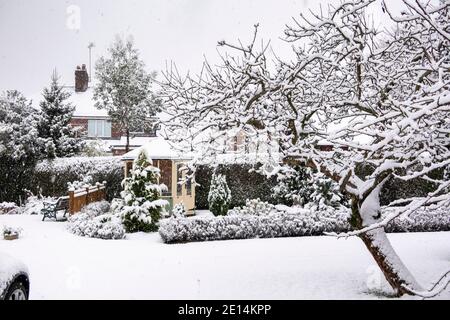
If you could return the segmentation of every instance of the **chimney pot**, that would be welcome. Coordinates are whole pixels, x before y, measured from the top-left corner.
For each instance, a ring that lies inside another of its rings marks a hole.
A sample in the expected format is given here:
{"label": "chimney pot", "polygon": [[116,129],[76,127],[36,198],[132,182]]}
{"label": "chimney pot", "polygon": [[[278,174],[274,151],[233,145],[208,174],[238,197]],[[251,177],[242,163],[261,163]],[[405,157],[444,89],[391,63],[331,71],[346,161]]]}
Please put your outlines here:
{"label": "chimney pot", "polygon": [[82,64],[82,67],[78,66],[76,67],[75,74],[75,92],[85,92],[88,88],[89,77],[86,68],[85,64]]}

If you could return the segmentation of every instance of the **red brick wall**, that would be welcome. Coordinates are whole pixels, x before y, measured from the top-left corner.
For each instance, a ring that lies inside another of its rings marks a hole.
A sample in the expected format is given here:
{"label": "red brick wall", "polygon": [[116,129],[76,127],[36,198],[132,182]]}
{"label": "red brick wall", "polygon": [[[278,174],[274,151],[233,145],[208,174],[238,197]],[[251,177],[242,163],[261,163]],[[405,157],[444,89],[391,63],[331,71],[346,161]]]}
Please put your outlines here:
{"label": "red brick wall", "polygon": [[88,119],[71,118],[70,125],[73,127],[81,127],[81,135],[83,136],[87,135],[88,129]]}

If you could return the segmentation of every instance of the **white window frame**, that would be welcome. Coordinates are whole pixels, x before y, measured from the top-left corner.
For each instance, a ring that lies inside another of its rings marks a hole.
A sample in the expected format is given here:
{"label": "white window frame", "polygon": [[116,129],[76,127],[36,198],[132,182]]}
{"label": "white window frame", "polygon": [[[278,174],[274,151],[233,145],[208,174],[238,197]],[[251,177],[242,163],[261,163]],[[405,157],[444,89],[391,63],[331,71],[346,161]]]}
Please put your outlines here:
{"label": "white window frame", "polygon": [[109,138],[113,137],[112,136],[112,128],[111,121],[107,119],[88,119],[88,137]]}

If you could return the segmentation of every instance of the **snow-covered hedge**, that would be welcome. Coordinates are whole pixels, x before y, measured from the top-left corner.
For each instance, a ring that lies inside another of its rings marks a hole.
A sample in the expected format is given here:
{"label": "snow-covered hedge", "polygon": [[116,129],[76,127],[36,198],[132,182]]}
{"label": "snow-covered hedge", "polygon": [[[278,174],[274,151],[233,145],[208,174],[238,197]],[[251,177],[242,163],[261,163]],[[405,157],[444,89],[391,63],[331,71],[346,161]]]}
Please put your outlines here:
{"label": "snow-covered hedge", "polygon": [[288,211],[271,211],[261,215],[249,214],[230,214],[226,216],[210,217],[180,218],[176,219],[170,218],[162,220],[160,224],[159,232],[164,242],[169,243],[182,242],[259,238],[290,237],[318,235],[323,234],[323,232],[344,231],[348,229],[347,216],[345,212],[338,211],[321,213],[315,212],[316,213],[307,212],[303,210],[295,212],[287,210]]}
{"label": "snow-covered hedge", "polygon": [[[162,220],[160,224],[159,232],[164,242],[168,243],[238,239],[259,238],[292,237],[321,235],[325,232],[345,232],[350,230],[348,219],[350,212],[345,208],[337,209],[329,208],[325,210],[317,211],[284,206],[275,206],[253,200],[248,202],[245,207],[235,210],[231,210],[227,216],[211,217],[177,218],[170,218]],[[434,209],[430,208],[422,208],[410,216],[410,219],[399,218],[390,223],[387,227],[387,232],[415,232],[438,231],[450,231],[449,208]],[[255,211],[256,207],[260,211]]]}
{"label": "snow-covered hedge", "polygon": [[[274,202],[278,201],[272,197],[273,189],[276,185],[276,177],[269,178],[250,169],[254,168],[249,164],[228,164],[226,165],[219,165],[216,172],[227,176],[227,182],[232,196],[230,204],[230,208],[245,205],[246,199],[253,199],[259,198],[265,201]],[[196,187],[195,198],[196,209],[209,209],[209,204],[207,199],[210,188],[211,178],[215,168],[205,165],[201,165],[196,168],[195,178],[199,186]]]}
{"label": "snow-covered hedge", "polygon": [[122,225],[121,219],[115,215],[108,212],[110,209],[109,203],[105,201],[92,203],[85,207],[81,212],[70,217],[68,221],[67,229],[72,233],[79,236],[104,239],[123,239],[125,236],[125,230]]}
{"label": "snow-covered hedge", "polygon": [[68,184],[77,181],[83,181],[90,180],[93,182],[101,181],[100,182],[106,181],[106,185],[107,199],[112,199],[119,196],[121,189],[121,182],[124,177],[123,163],[121,162],[120,157],[73,157],[71,158],[59,158],[52,160],[45,160],[40,162],[36,165],[33,180],[35,188],[34,192],[38,194],[40,193],[44,195],[57,196],[67,195],[67,190]]}

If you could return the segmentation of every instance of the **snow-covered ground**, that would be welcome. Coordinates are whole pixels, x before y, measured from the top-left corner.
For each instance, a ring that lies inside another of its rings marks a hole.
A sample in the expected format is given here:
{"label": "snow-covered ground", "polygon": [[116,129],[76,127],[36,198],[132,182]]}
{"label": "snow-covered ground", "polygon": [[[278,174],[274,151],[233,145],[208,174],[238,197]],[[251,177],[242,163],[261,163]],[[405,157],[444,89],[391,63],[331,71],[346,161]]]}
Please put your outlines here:
{"label": "snow-covered ground", "polygon": [[[31,299],[308,299],[371,299],[384,298],[389,289],[361,241],[355,238],[337,240],[330,237],[316,237],[239,240],[169,245],[163,244],[157,233],[127,235],[127,240],[102,240],[78,237],[65,230],[66,222],[41,222],[40,216],[16,215],[0,215],[0,225],[14,226],[23,228],[21,239],[13,241],[0,240],[0,250],[22,260],[29,267],[31,284]],[[393,245],[421,283],[428,287],[450,264],[450,232],[435,233],[390,234]],[[450,287],[439,298],[450,299]]]}

